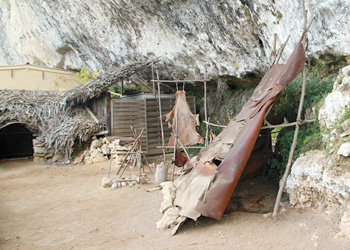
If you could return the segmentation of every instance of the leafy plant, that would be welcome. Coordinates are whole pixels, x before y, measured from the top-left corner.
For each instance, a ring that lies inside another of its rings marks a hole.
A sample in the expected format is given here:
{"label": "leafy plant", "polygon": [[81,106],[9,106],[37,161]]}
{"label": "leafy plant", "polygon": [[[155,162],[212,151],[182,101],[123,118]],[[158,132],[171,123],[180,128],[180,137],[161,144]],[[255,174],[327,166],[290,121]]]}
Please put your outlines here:
{"label": "leafy plant", "polygon": [[[320,71],[317,67],[312,69],[306,69],[306,88],[302,114],[305,114],[306,109],[315,106],[316,110],[318,110],[326,95],[332,91],[334,82],[336,75],[334,74],[323,77]],[[277,113],[282,116],[283,116],[290,122],[295,121],[297,114],[301,92],[302,81],[302,76],[301,74],[287,86],[284,91],[277,107]],[[317,121],[300,126],[296,148],[293,157],[293,162],[301,154],[311,150],[324,148],[321,131],[319,122]],[[283,175],[288,161],[290,149],[294,138],[294,127],[290,127],[288,128],[282,128],[278,135],[278,141],[276,145],[275,158],[272,160],[271,169],[278,173],[280,179]]]}
{"label": "leafy plant", "polygon": [[76,73],[75,76],[79,82],[80,81],[83,85],[84,84],[86,83],[94,78],[100,74],[97,72],[92,72],[89,70],[85,68],[83,68],[79,71],[81,72]]}
{"label": "leafy plant", "polygon": [[[305,97],[303,105],[303,115],[308,107],[314,105],[325,97],[329,93],[332,91],[334,82],[336,75],[335,74],[325,77],[321,77],[318,72],[318,71],[306,69],[306,86]],[[299,102],[301,93],[302,79],[302,73],[286,86],[286,87],[282,94],[278,107],[278,113],[282,114],[286,117],[288,121],[294,121],[296,117],[297,111],[299,106]]]}

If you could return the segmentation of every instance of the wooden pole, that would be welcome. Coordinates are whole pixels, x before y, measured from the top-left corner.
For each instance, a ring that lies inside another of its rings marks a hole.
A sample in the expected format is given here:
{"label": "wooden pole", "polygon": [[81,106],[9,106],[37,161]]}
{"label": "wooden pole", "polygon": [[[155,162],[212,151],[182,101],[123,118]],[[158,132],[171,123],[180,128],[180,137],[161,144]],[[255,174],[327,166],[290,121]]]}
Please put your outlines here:
{"label": "wooden pole", "polygon": [[176,109],[175,111],[175,127],[174,144],[174,152],[173,159],[174,159],[172,171],[171,181],[173,182],[174,180],[175,167],[176,155],[177,146],[178,124],[178,113]]}
{"label": "wooden pole", "polygon": [[209,131],[209,127],[207,113],[207,89],[206,80],[204,83],[204,107],[205,117],[206,131],[205,142],[205,146],[208,146],[208,141]]}
{"label": "wooden pole", "polygon": [[124,80],[122,80],[122,85],[121,92],[121,96],[123,96],[124,92]]}
{"label": "wooden pole", "polygon": [[183,145],[181,141],[178,139],[178,141],[180,145],[184,151],[188,159],[190,160],[190,157],[186,149]]}
{"label": "wooden pole", "polygon": [[160,85],[159,78],[159,74],[157,69],[156,73],[158,82],[157,81],[158,89],[158,95],[159,111],[160,122],[161,128],[162,144],[163,160],[164,164],[166,160],[165,161],[165,156],[164,139],[164,133],[162,117],[161,99]]}
{"label": "wooden pole", "polygon": [[154,83],[153,79],[154,81],[154,64],[152,60],[151,70],[152,78],[152,89],[154,97],[156,98],[155,81]]}
{"label": "wooden pole", "polygon": [[224,128],[228,127],[227,126],[218,124],[211,123],[206,121],[202,121],[205,123],[211,126],[219,127]]}
{"label": "wooden pole", "polygon": [[[116,174],[117,175],[118,175],[120,171],[123,166],[124,165],[124,168],[123,169],[121,174],[120,175],[120,179],[123,174],[125,170],[131,159],[131,157],[130,157],[133,152],[134,154],[134,150],[135,152],[137,145],[138,147],[138,142],[140,139],[144,130],[145,129],[142,129],[140,134],[134,142],[134,143],[132,147],[129,151],[127,155],[125,157],[119,169]],[[129,158],[126,163],[125,165],[124,164],[125,163],[125,162],[128,157],[129,157]]]}
{"label": "wooden pole", "polygon": [[84,106],[85,109],[94,120],[96,123],[99,123],[99,120],[91,110],[91,109],[86,106]]}
{"label": "wooden pole", "polygon": [[[301,120],[301,114],[302,112],[305,93],[306,85],[306,79],[305,66],[302,73],[303,75],[302,91],[299,104],[297,116],[297,122],[295,126],[295,131],[292,145],[290,151],[288,160],[287,164],[278,192],[272,216],[275,217],[277,214],[279,208],[280,202],[282,195],[291,167],[293,156],[297,143],[299,129],[300,125],[299,121]],[[304,19],[304,31],[308,30],[307,29],[307,12],[305,8],[304,0],[302,0],[303,13]],[[305,39],[306,35],[305,35],[304,40],[305,42]],[[313,18],[311,21],[312,22]]]}
{"label": "wooden pole", "polygon": [[290,151],[288,161],[282,180],[281,185],[280,185],[276,200],[273,213],[273,216],[276,216],[278,211],[281,198],[291,167],[293,156],[297,143],[299,128],[300,126],[298,121],[300,121],[301,113],[304,99],[305,91],[305,69],[303,69],[303,77],[302,92],[298,110],[297,121],[295,127],[295,131],[292,145]]}
{"label": "wooden pole", "polygon": [[170,83],[183,83],[186,82],[184,83],[188,82],[186,83],[202,82],[204,83],[206,81],[210,81],[210,79],[196,79],[192,80],[151,80],[155,82]]}
{"label": "wooden pole", "polygon": [[317,120],[313,119],[311,120],[300,120],[296,122],[282,124],[276,125],[270,125],[261,127],[261,129],[271,129],[285,127],[296,126],[297,124],[301,125],[307,123],[315,122]]}
{"label": "wooden pole", "polygon": [[283,43],[276,56],[276,59],[273,64],[278,64],[279,61],[286,45],[290,37],[290,36],[289,34],[285,42],[286,43]]}

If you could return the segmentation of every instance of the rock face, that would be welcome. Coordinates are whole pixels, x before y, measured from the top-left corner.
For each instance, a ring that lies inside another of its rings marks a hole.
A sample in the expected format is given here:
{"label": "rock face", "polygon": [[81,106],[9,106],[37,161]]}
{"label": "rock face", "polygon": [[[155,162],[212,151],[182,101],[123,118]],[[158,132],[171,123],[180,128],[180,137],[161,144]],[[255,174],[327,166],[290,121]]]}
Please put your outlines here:
{"label": "rock face", "polygon": [[337,153],[339,155],[341,155],[345,157],[349,157],[350,155],[350,142],[345,142],[347,143],[343,143],[340,147]]}
{"label": "rock face", "polygon": [[350,65],[341,69],[341,73],[338,77],[334,84],[333,92],[329,94],[326,98],[324,103],[319,112],[319,119],[320,123],[328,129],[332,129],[340,118],[345,114],[346,108],[349,108],[350,96],[350,89],[349,91],[350,83]]}
{"label": "rock face", "polygon": [[309,152],[297,159],[292,167],[291,173],[287,180],[286,189],[289,195],[291,205],[304,208],[315,206],[323,206],[340,215],[341,218],[339,224],[341,233],[350,237],[350,212],[349,208],[350,198],[350,144],[349,140],[350,132],[350,121],[349,116],[343,116],[348,112],[350,97],[350,66],[343,68],[334,85],[333,92],[327,96],[319,112],[319,120],[327,153],[319,150]]}
{"label": "rock face", "polygon": [[[291,37],[282,60],[287,58],[300,37],[302,24],[302,15],[299,1],[225,0],[221,1],[165,0],[134,1],[128,0],[97,1],[89,0],[78,2],[72,0],[50,1],[1,0],[0,5],[0,31],[2,35],[0,42],[0,65],[8,65],[30,63],[52,67],[77,68],[86,67],[96,71],[102,71],[112,64],[122,64],[141,59],[160,57],[168,69],[183,73],[186,77],[215,76],[227,76],[242,77],[249,73],[260,73],[268,67],[273,43],[273,33],[277,34],[277,48],[284,42],[290,33]],[[309,54],[316,57],[321,54],[350,55],[348,43],[350,36],[350,7],[347,0],[308,0],[305,5],[315,17],[309,36]],[[183,75],[173,75],[173,77],[183,77]]]}
{"label": "rock face", "polygon": [[349,208],[350,194],[350,169],[341,169],[335,166],[331,161],[327,160],[323,152],[321,151],[312,151],[303,156],[299,157],[295,162],[292,167],[291,173],[287,180],[286,189],[290,199],[290,204],[293,206],[304,208],[321,206],[326,208],[329,212],[338,214],[341,218],[339,222],[340,231],[340,235],[345,235],[350,237],[350,212]]}
{"label": "rock face", "polygon": [[328,167],[323,151],[312,151],[303,156],[299,157],[295,162],[292,167],[291,173],[287,180],[286,189],[289,195],[291,205],[304,208],[322,204],[326,204],[335,207],[344,207],[348,204],[350,196],[350,174],[348,173],[340,175],[338,172]]}

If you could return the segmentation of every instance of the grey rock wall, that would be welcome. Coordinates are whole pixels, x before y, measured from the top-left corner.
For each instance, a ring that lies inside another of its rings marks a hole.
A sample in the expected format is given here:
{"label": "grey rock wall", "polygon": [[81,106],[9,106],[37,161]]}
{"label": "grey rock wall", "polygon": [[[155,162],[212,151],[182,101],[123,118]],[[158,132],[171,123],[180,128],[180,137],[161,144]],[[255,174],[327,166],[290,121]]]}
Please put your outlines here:
{"label": "grey rock wall", "polygon": [[[1,0],[0,5],[0,65],[22,64],[27,62],[51,67],[76,68],[86,67],[96,71],[102,71],[112,64],[122,64],[146,58],[161,57],[165,65],[178,73],[172,77],[198,77],[229,76],[242,77],[250,73],[261,73],[269,67],[274,33],[278,33],[277,46],[284,42],[290,33],[291,38],[282,61],[286,60],[300,36],[302,28],[302,15],[299,1],[276,0],[227,0],[215,1],[205,0],[201,1],[189,0],[150,0],[146,1],[136,0],[87,0],[83,1],[63,0],[56,1],[48,0]],[[316,57],[323,54],[342,55],[350,55],[348,43],[350,36],[350,4],[348,0],[306,0],[306,6],[315,17],[310,33],[309,55]]]}

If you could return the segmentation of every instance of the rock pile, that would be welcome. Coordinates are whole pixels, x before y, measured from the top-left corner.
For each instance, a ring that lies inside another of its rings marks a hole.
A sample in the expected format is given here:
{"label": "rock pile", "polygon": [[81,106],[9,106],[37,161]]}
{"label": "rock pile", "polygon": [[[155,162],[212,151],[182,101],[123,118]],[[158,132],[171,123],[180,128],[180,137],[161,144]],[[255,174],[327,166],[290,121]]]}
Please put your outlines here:
{"label": "rock pile", "polygon": [[168,181],[166,182],[161,183],[162,189],[163,199],[160,208],[160,212],[165,215],[163,215],[162,219],[157,222],[157,228],[160,230],[170,230],[177,226],[184,221],[185,217],[179,215],[180,211],[178,207],[174,206],[173,202],[176,196],[176,188],[173,182],[169,181]]}
{"label": "rock pile", "polygon": [[112,179],[105,177],[102,180],[102,187],[105,188],[110,188],[115,189],[128,186],[134,186],[138,184],[145,184],[149,181],[150,181],[144,173],[143,176],[139,177],[139,176],[130,177],[119,179],[114,178]]}
{"label": "rock pile", "polygon": [[86,164],[91,164],[101,162],[108,160],[109,155],[114,159],[115,163],[119,165],[124,159],[126,154],[130,149],[132,147],[133,139],[128,139],[112,138],[108,139],[107,137],[103,137],[98,139],[96,138],[92,140],[89,150],[86,150],[74,160],[75,165],[76,164],[83,162]]}
{"label": "rock pile", "polygon": [[[126,154],[132,146],[134,139],[130,138],[103,137],[98,139],[96,138],[93,139],[88,150],[83,151],[79,156],[75,157],[72,163],[77,164],[81,163],[90,164],[106,161],[110,158],[107,157],[111,156],[114,160],[116,164],[120,164],[124,159]],[[63,152],[59,152],[55,154],[54,149],[48,149],[45,144],[44,137],[37,137],[33,139],[34,161],[37,162],[56,162],[65,160],[65,156]],[[65,164],[71,163],[70,161],[66,161]],[[79,151],[83,150],[80,145]]]}

